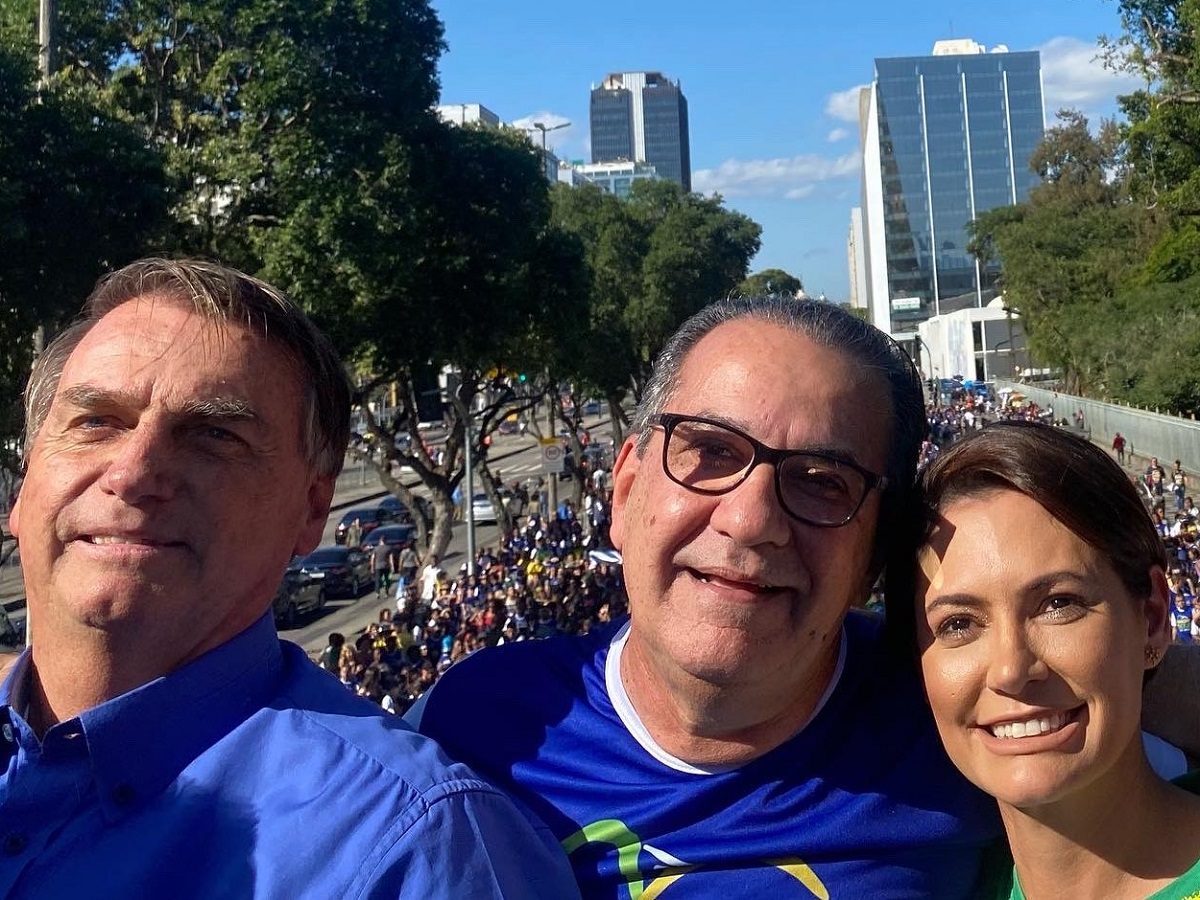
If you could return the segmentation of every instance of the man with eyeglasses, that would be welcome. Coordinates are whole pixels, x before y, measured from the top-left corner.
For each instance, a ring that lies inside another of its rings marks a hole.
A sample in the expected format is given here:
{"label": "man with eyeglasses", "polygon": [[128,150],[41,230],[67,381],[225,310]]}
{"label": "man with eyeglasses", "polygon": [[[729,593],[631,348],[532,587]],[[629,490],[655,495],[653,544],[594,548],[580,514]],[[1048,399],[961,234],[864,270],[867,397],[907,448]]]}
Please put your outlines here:
{"label": "man with eyeglasses", "polygon": [[993,804],[968,786],[943,755],[910,661],[884,649],[879,620],[850,609],[866,600],[883,564],[888,537],[902,524],[926,427],[920,381],[907,356],[884,334],[829,303],[769,298],[726,300],[710,306],[685,323],[663,350],[614,468],[611,537],[623,556],[630,618],[584,637],[519,644],[478,654],[455,666],[410,714],[410,720],[459,758],[526,801],[564,843],[585,898],[655,898],[970,897],[984,846],[1000,833]]}

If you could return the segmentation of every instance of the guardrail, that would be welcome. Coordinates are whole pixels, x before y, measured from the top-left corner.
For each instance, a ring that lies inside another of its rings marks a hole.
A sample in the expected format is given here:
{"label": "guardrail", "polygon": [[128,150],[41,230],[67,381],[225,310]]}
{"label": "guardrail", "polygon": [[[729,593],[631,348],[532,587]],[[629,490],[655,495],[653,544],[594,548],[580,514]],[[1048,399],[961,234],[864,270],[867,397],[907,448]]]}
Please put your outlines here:
{"label": "guardrail", "polygon": [[1074,395],[1021,383],[996,380],[996,391],[1008,388],[1023,394],[1027,399],[1043,408],[1052,407],[1054,419],[1074,422],[1076,412],[1082,410],[1086,427],[1095,441],[1107,449],[1117,432],[1126,438],[1126,453],[1144,458],[1157,457],[1168,470],[1175,460],[1180,460],[1186,472],[1200,474],[1200,422],[1179,417]]}

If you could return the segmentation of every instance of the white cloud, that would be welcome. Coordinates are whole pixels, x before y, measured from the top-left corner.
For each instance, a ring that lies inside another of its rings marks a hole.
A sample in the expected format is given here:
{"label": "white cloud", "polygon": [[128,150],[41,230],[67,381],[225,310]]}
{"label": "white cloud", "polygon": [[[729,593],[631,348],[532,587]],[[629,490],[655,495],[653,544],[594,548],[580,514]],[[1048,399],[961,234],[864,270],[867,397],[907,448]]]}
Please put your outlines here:
{"label": "white cloud", "polygon": [[825,109],[826,114],[834,119],[850,123],[857,123],[859,119],[859,98],[861,89],[870,86],[865,84],[853,87],[843,91],[830,94],[827,99]]}
{"label": "white cloud", "polygon": [[1125,72],[1115,72],[1106,68],[1099,56],[1100,46],[1072,37],[1055,37],[1040,46],[1042,65],[1044,101],[1048,121],[1052,121],[1058,110],[1065,107],[1077,108],[1092,117],[1102,113],[1112,115],[1117,96],[1137,89],[1141,83],[1137,77]]}
{"label": "white cloud", "polygon": [[829,143],[835,143],[843,141],[850,136],[849,130],[844,128],[838,127],[829,132],[827,139]]}
{"label": "white cloud", "polygon": [[833,158],[809,154],[792,157],[761,160],[727,160],[715,168],[698,170],[693,173],[693,189],[701,193],[719,193],[726,197],[751,196],[778,196],[790,199],[800,199],[810,194],[819,183],[857,174],[861,162],[857,152],[853,152]]}
{"label": "white cloud", "polygon": [[534,145],[541,147],[542,135],[533,123],[541,123],[548,129],[566,125],[553,131],[546,130],[546,147],[562,159],[579,152],[580,148],[586,146],[587,136],[586,123],[573,123],[565,116],[548,111],[538,111],[514,120],[510,124],[514,127],[527,130]]}

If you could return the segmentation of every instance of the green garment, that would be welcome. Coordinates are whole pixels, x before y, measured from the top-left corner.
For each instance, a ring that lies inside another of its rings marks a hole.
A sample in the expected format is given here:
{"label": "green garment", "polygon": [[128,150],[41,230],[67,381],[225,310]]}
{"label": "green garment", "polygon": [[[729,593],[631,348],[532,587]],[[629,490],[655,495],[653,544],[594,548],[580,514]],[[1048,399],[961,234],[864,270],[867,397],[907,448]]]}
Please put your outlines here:
{"label": "green garment", "polygon": [[[1007,844],[1000,842],[985,854],[976,896],[993,900],[1027,900],[1021,889]],[[1146,900],[1200,900],[1200,858],[1195,864],[1172,883],[1146,898]],[[1200,794],[1200,769],[1175,779],[1174,783],[1195,794]]]}

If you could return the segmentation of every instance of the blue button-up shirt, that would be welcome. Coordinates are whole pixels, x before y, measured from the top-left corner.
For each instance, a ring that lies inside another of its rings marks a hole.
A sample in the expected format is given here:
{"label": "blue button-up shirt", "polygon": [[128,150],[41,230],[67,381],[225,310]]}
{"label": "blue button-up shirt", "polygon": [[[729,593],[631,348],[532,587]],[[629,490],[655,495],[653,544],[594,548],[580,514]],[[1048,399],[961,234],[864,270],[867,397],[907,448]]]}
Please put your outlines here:
{"label": "blue button-up shirt", "polygon": [[259,897],[570,898],[578,892],[559,844],[529,813],[395,718],[350,695],[338,681],[315,667],[298,647],[278,640],[268,615],[242,634],[177,671],[51,727],[40,742],[23,717],[32,663],[27,651],[0,689],[0,898]]}

